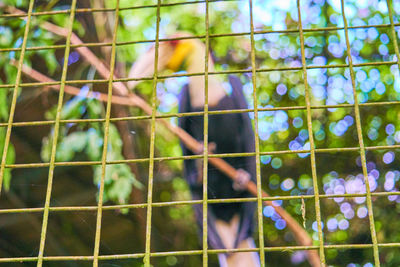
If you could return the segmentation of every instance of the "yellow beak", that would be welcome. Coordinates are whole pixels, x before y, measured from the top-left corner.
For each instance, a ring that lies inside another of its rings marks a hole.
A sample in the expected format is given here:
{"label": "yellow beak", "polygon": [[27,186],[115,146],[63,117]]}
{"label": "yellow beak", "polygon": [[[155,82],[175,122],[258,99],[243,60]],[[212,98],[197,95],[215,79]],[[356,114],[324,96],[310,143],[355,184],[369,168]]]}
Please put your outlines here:
{"label": "yellow beak", "polygon": [[191,53],[194,48],[193,43],[189,40],[183,40],[179,42],[178,43],[173,54],[170,59],[166,66],[168,68],[172,70],[173,71],[178,71],[182,65],[183,65],[185,60],[187,59],[189,54]]}
{"label": "yellow beak", "polygon": [[[159,44],[158,65],[158,70],[159,72],[167,68],[173,71],[178,71],[194,48],[194,46],[190,40],[183,40],[178,42],[176,46],[174,46],[167,42],[162,42]],[[132,66],[128,78],[136,78],[151,77],[154,73],[154,66],[155,50],[154,46],[138,58],[136,62]],[[141,81],[128,81],[128,88],[133,89]]]}

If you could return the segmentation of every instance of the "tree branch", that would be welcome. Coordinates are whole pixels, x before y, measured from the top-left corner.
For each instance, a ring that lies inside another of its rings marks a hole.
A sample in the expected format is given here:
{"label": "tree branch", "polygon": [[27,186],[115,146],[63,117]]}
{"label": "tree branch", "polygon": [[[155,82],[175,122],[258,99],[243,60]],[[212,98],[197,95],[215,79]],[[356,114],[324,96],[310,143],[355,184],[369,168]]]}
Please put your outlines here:
{"label": "tree branch", "polygon": [[[46,83],[54,83],[58,81],[56,81],[24,64],[23,64],[22,68],[22,72],[27,76],[36,81]],[[124,97],[113,95],[111,100],[112,104],[117,105],[132,107],[139,107],[140,101],[136,100],[137,96],[135,95],[129,94],[128,97]],[[85,97],[90,98],[95,98],[103,102],[107,102],[107,94],[101,93],[102,92],[89,91]],[[64,92],[73,95],[81,95],[82,93],[80,88],[68,85],[65,85]],[[59,91],[61,85],[55,84],[53,85],[47,85],[43,87],[48,88]],[[17,67],[17,63],[14,59],[10,59],[11,64]]]}

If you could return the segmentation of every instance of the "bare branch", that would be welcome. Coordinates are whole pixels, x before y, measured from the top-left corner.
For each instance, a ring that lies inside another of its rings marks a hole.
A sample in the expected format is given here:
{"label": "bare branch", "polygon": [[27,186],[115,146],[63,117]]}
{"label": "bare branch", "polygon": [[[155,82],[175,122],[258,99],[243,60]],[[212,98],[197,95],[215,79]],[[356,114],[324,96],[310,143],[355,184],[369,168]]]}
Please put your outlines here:
{"label": "bare branch", "polygon": [[[27,76],[34,80],[45,83],[51,83],[56,81],[24,64],[23,64],[22,68],[22,72]],[[128,97],[112,96],[112,101],[111,99],[112,104],[124,106],[134,107],[138,107],[138,104],[136,100],[136,95],[132,97],[129,93]],[[90,98],[95,98],[103,102],[107,102],[107,95],[101,92],[89,91],[85,97]],[[66,85],[64,89],[65,93],[72,95],[81,95],[82,93],[81,89],[77,87]],[[60,85],[46,85],[45,88],[49,88],[57,91],[60,89]],[[17,67],[17,62],[13,59],[10,60],[11,64]]]}

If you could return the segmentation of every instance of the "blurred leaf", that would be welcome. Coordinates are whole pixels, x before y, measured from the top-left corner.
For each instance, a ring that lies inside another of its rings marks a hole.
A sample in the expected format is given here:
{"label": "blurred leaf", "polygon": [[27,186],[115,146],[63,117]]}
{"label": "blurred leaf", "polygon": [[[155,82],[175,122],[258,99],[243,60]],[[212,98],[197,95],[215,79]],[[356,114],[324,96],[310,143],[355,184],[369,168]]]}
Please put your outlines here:
{"label": "blurred leaf", "polygon": [[88,138],[87,137],[87,132],[73,132],[64,138],[62,142],[64,144],[75,152],[81,152],[86,146]]}
{"label": "blurred leaf", "polygon": [[84,36],[84,35],[86,31],[84,27],[83,28],[80,22],[75,20],[73,24],[73,31],[79,36]]}
{"label": "blurred leaf", "polygon": [[15,82],[16,77],[17,73],[17,68],[10,64],[6,64],[4,67],[4,68],[6,75],[7,79],[7,83],[12,84],[16,83]]}
{"label": "blurred leaf", "polygon": [[20,7],[27,7],[29,2],[28,0],[2,0],[6,5],[10,5]]}
{"label": "blurred leaf", "polygon": [[56,14],[51,16],[52,21],[57,25],[62,27],[66,27],[67,24],[68,26],[69,20],[69,16],[65,14]]}
{"label": "blurred leaf", "polygon": [[[15,162],[15,151],[14,147],[12,143],[10,143],[8,147],[6,160],[6,164],[14,164]],[[11,178],[11,173],[12,169],[10,168],[5,168],[4,171],[3,182],[4,180],[4,188],[7,192],[10,188]]]}
{"label": "blurred leaf", "polygon": [[11,47],[11,46],[13,39],[13,35],[12,30],[8,27],[6,27],[0,26],[0,47]]}
{"label": "blurred leaf", "polygon": [[103,115],[104,108],[102,103],[96,99],[92,99],[88,101],[87,105],[87,109],[89,117],[90,118],[97,118]]}
{"label": "blurred leaf", "polygon": [[[14,164],[15,162],[15,150],[13,144],[9,141],[7,152],[6,160],[6,164]],[[4,171],[3,182],[5,190],[8,191],[10,187],[11,177],[11,173],[12,169],[10,168],[5,168]],[[6,127],[0,127],[0,153],[1,151],[0,158],[1,158],[4,152],[5,141],[6,133]]]}
{"label": "blurred leaf", "polygon": [[132,188],[132,182],[126,177],[118,177],[112,184],[108,190],[108,195],[110,199],[118,203],[126,203],[127,200],[131,192]]}
{"label": "blurred leaf", "polygon": [[49,74],[53,74],[57,68],[58,67],[58,63],[56,59],[55,55],[53,51],[46,51],[46,53],[44,53],[44,57],[48,71]]}
{"label": "blurred leaf", "polygon": [[[118,131],[115,125],[114,124],[110,124],[109,127],[109,141],[111,144],[112,151],[116,153],[117,154],[121,154],[122,152],[122,146],[123,144]],[[113,158],[115,160],[119,158]]]}
{"label": "blurred leaf", "polygon": [[81,97],[77,96],[68,101],[63,107],[61,111],[61,116],[60,118],[64,120],[69,119],[77,119],[81,117],[85,110],[86,109],[85,104],[85,99]]}
{"label": "blurred leaf", "polygon": [[86,152],[88,156],[89,159],[93,161],[101,158],[101,156],[103,145],[103,140],[102,138],[95,129],[92,128],[88,130],[87,135],[87,143]]}
{"label": "blurred leaf", "polygon": [[8,115],[9,110],[8,101],[8,89],[4,88],[3,88],[1,89],[0,90],[0,121],[7,121],[8,119],[9,113]]}
{"label": "blurred leaf", "polygon": [[53,106],[53,107],[46,111],[45,114],[45,118],[48,120],[55,120],[57,111],[57,106]]}
{"label": "blurred leaf", "polygon": [[52,138],[48,137],[44,137],[42,140],[41,153],[40,153],[42,161],[44,162],[48,162],[50,161],[51,149],[52,142]]}
{"label": "blurred leaf", "polygon": [[62,141],[62,142],[57,145],[56,158],[57,161],[65,162],[67,161],[71,161],[73,158],[75,154],[75,152],[67,143]]}
{"label": "blurred leaf", "polygon": [[107,183],[109,184],[107,192],[109,199],[121,204],[125,203],[129,200],[130,194],[132,190],[132,185],[140,189],[143,189],[143,185],[135,179],[134,175],[131,172],[127,164],[115,164],[117,165],[112,165],[114,168],[107,169],[107,173],[109,170],[111,174],[111,183]]}

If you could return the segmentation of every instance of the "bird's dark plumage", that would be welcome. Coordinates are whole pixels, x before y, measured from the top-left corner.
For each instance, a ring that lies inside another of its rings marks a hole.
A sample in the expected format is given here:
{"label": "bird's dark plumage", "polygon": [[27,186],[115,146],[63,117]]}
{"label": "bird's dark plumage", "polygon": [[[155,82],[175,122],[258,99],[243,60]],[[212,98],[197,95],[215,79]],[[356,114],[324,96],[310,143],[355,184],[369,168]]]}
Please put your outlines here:
{"label": "bird's dark plumage", "polygon": [[[223,153],[231,153],[254,152],[254,134],[251,122],[248,113],[234,113],[232,114],[225,114],[209,115],[209,127],[208,132],[209,136],[208,143],[214,142],[216,146],[214,153],[218,154]],[[239,228],[235,243],[235,248],[242,241],[252,236],[254,221],[253,219],[256,203],[252,202],[245,202],[243,203],[231,203],[209,204],[208,212],[208,240],[209,244],[212,248],[219,249],[225,248],[223,243],[216,230],[214,221],[218,219],[229,222],[236,213],[240,218]],[[208,199],[214,199],[235,198],[250,197],[251,195],[246,191],[236,191],[233,187],[233,181],[212,165],[208,165]],[[229,79],[233,92],[220,100],[217,106],[209,108],[209,110],[222,110],[247,109],[248,106],[242,90],[242,85],[238,77],[230,76]],[[184,175],[190,187],[193,199],[202,199],[203,184],[199,177],[199,170],[196,160],[184,160]],[[203,142],[204,124],[204,120],[203,116],[186,116],[179,119],[179,126],[199,141]],[[237,169],[243,169],[249,173],[252,181],[256,182],[255,157],[228,157],[223,159]],[[189,87],[187,84],[182,91],[179,106],[179,112],[189,112],[200,111],[203,109],[193,108],[190,103]],[[194,206],[197,222],[202,230],[202,205],[199,204]],[[182,144],[183,155],[192,155],[194,154]]]}

